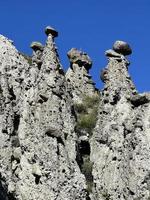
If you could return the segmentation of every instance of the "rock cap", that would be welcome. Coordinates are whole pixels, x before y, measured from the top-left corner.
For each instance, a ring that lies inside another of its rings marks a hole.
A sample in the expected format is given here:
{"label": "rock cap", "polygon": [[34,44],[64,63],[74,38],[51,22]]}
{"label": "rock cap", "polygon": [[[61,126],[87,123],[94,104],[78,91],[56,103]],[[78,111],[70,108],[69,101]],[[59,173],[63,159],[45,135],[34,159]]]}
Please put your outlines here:
{"label": "rock cap", "polygon": [[111,49],[105,51],[105,55],[108,57],[119,57],[120,59],[121,55],[121,54],[118,53]]}
{"label": "rock cap", "polygon": [[113,48],[113,50],[116,52],[121,54],[125,56],[128,55],[130,55],[132,52],[132,50],[128,43],[123,41],[118,40],[114,43]]}
{"label": "rock cap", "polygon": [[44,47],[40,42],[35,41],[33,42],[32,42],[30,46],[34,51],[38,50],[43,51]]}
{"label": "rock cap", "polygon": [[47,26],[45,29],[45,31],[46,35],[50,35],[49,34],[53,35],[53,37],[57,37],[58,36],[58,32],[53,28],[51,26]]}
{"label": "rock cap", "polygon": [[84,66],[88,71],[90,69],[92,65],[92,61],[88,55],[87,54],[87,53],[81,51],[76,49],[77,48],[72,48],[67,54],[68,57],[71,63],[76,63],[80,66]]}

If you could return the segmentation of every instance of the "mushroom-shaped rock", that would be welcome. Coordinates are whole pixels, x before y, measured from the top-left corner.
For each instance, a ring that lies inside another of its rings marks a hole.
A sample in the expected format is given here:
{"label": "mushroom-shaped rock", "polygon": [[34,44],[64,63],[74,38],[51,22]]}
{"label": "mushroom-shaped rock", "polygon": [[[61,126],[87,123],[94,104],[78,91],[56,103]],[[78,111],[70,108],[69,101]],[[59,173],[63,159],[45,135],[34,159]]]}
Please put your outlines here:
{"label": "mushroom-shaped rock", "polygon": [[109,57],[121,57],[121,54],[118,53],[111,49],[105,51],[105,55]]}
{"label": "mushroom-shaped rock", "polygon": [[119,41],[119,40],[115,42],[113,46],[113,50],[116,52],[121,54],[125,56],[128,55],[130,55],[132,52],[132,50],[128,43],[127,43],[123,41]]}
{"label": "mushroom-shaped rock", "polygon": [[43,51],[44,47],[43,46],[40,42],[35,42],[37,41],[33,42],[32,42],[30,46],[34,51],[41,50],[39,51]]}
{"label": "mushroom-shaped rock", "polygon": [[75,48],[72,48],[67,54],[67,55],[69,59],[72,64],[75,63],[76,63],[80,66],[84,66],[88,71],[90,69],[92,65],[92,61],[88,55],[84,52],[80,51]]}
{"label": "mushroom-shaped rock", "polygon": [[45,31],[46,35],[47,35],[51,34],[53,37],[57,37],[58,36],[58,32],[53,28],[51,26],[47,26],[45,29]]}

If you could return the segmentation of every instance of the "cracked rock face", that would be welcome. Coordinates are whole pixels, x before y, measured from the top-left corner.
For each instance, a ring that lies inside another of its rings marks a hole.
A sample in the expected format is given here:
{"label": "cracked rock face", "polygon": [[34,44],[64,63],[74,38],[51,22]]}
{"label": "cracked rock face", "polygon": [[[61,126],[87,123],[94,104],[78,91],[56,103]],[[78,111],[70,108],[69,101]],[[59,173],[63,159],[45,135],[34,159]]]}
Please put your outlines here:
{"label": "cracked rock face", "polygon": [[76,148],[77,136],[74,130],[75,122],[72,101],[64,75],[60,71],[60,65],[54,42],[54,37],[49,32],[46,44],[41,56],[42,62],[40,68],[36,64],[29,66],[28,62],[24,59],[6,37],[0,36],[0,124],[0,200],[41,200],[45,199],[58,200],[87,199],[85,176],[81,173],[76,160],[77,153]]}
{"label": "cracked rock face", "polygon": [[112,56],[107,54],[109,63],[105,69],[105,85],[101,95],[101,101],[99,107],[98,120],[91,141],[90,139],[91,149],[91,162],[93,162],[93,192],[95,199],[104,200],[108,199],[115,200],[134,200],[141,199],[145,200],[150,198],[150,191],[149,187],[150,179],[150,161],[149,157],[150,153],[150,103],[149,98],[150,94],[138,94],[127,71],[127,63],[123,56],[121,56],[121,60],[116,60],[116,55]]}
{"label": "cracked rock face", "polygon": [[89,56],[85,53],[78,50],[74,48],[72,48],[67,54],[70,61],[70,67],[66,73],[66,78],[71,89],[71,94],[72,92],[74,102],[78,102],[78,103],[82,102],[82,98],[86,96],[92,96],[97,93],[96,91],[95,84],[89,74],[89,69],[91,68],[92,64],[92,62]]}

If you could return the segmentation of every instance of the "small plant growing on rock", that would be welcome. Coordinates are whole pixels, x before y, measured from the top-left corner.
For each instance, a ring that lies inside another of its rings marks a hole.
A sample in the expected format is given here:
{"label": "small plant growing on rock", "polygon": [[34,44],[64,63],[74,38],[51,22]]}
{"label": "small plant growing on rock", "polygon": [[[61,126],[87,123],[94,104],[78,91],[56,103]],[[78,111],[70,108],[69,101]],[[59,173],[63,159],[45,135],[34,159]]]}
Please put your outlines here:
{"label": "small plant growing on rock", "polygon": [[82,103],[78,104],[75,104],[75,109],[77,116],[77,124],[76,129],[79,134],[80,135],[81,135],[85,132],[89,134],[91,136],[93,130],[96,124],[97,118],[97,113],[99,102],[99,95],[95,95],[91,97],[87,96],[84,97]]}

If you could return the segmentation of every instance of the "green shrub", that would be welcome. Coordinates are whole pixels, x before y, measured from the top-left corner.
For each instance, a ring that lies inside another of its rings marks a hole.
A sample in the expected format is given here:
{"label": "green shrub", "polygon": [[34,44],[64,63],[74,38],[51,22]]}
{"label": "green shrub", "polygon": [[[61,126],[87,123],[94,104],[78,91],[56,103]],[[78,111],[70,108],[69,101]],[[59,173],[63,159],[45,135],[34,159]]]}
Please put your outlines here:
{"label": "green shrub", "polygon": [[77,116],[77,124],[76,129],[79,134],[79,135],[83,133],[82,132],[86,131],[91,136],[93,130],[96,124],[97,118],[97,114],[99,102],[99,96],[97,95],[92,96],[94,97],[85,96],[83,99],[83,103],[77,104],[75,104],[75,109]]}
{"label": "green shrub", "polygon": [[87,111],[85,105],[84,105],[80,103],[81,104],[75,104],[74,107],[76,112],[79,113],[86,113]]}
{"label": "green shrub", "polygon": [[82,114],[79,116],[79,120],[78,123],[79,127],[88,131],[89,132],[91,132],[94,127],[95,127],[96,121],[96,114],[92,112],[88,114]]}
{"label": "green shrub", "polygon": [[99,95],[95,95],[93,96],[85,96],[83,99],[83,103],[84,103],[86,108],[93,108],[93,106],[97,106],[99,103]]}

